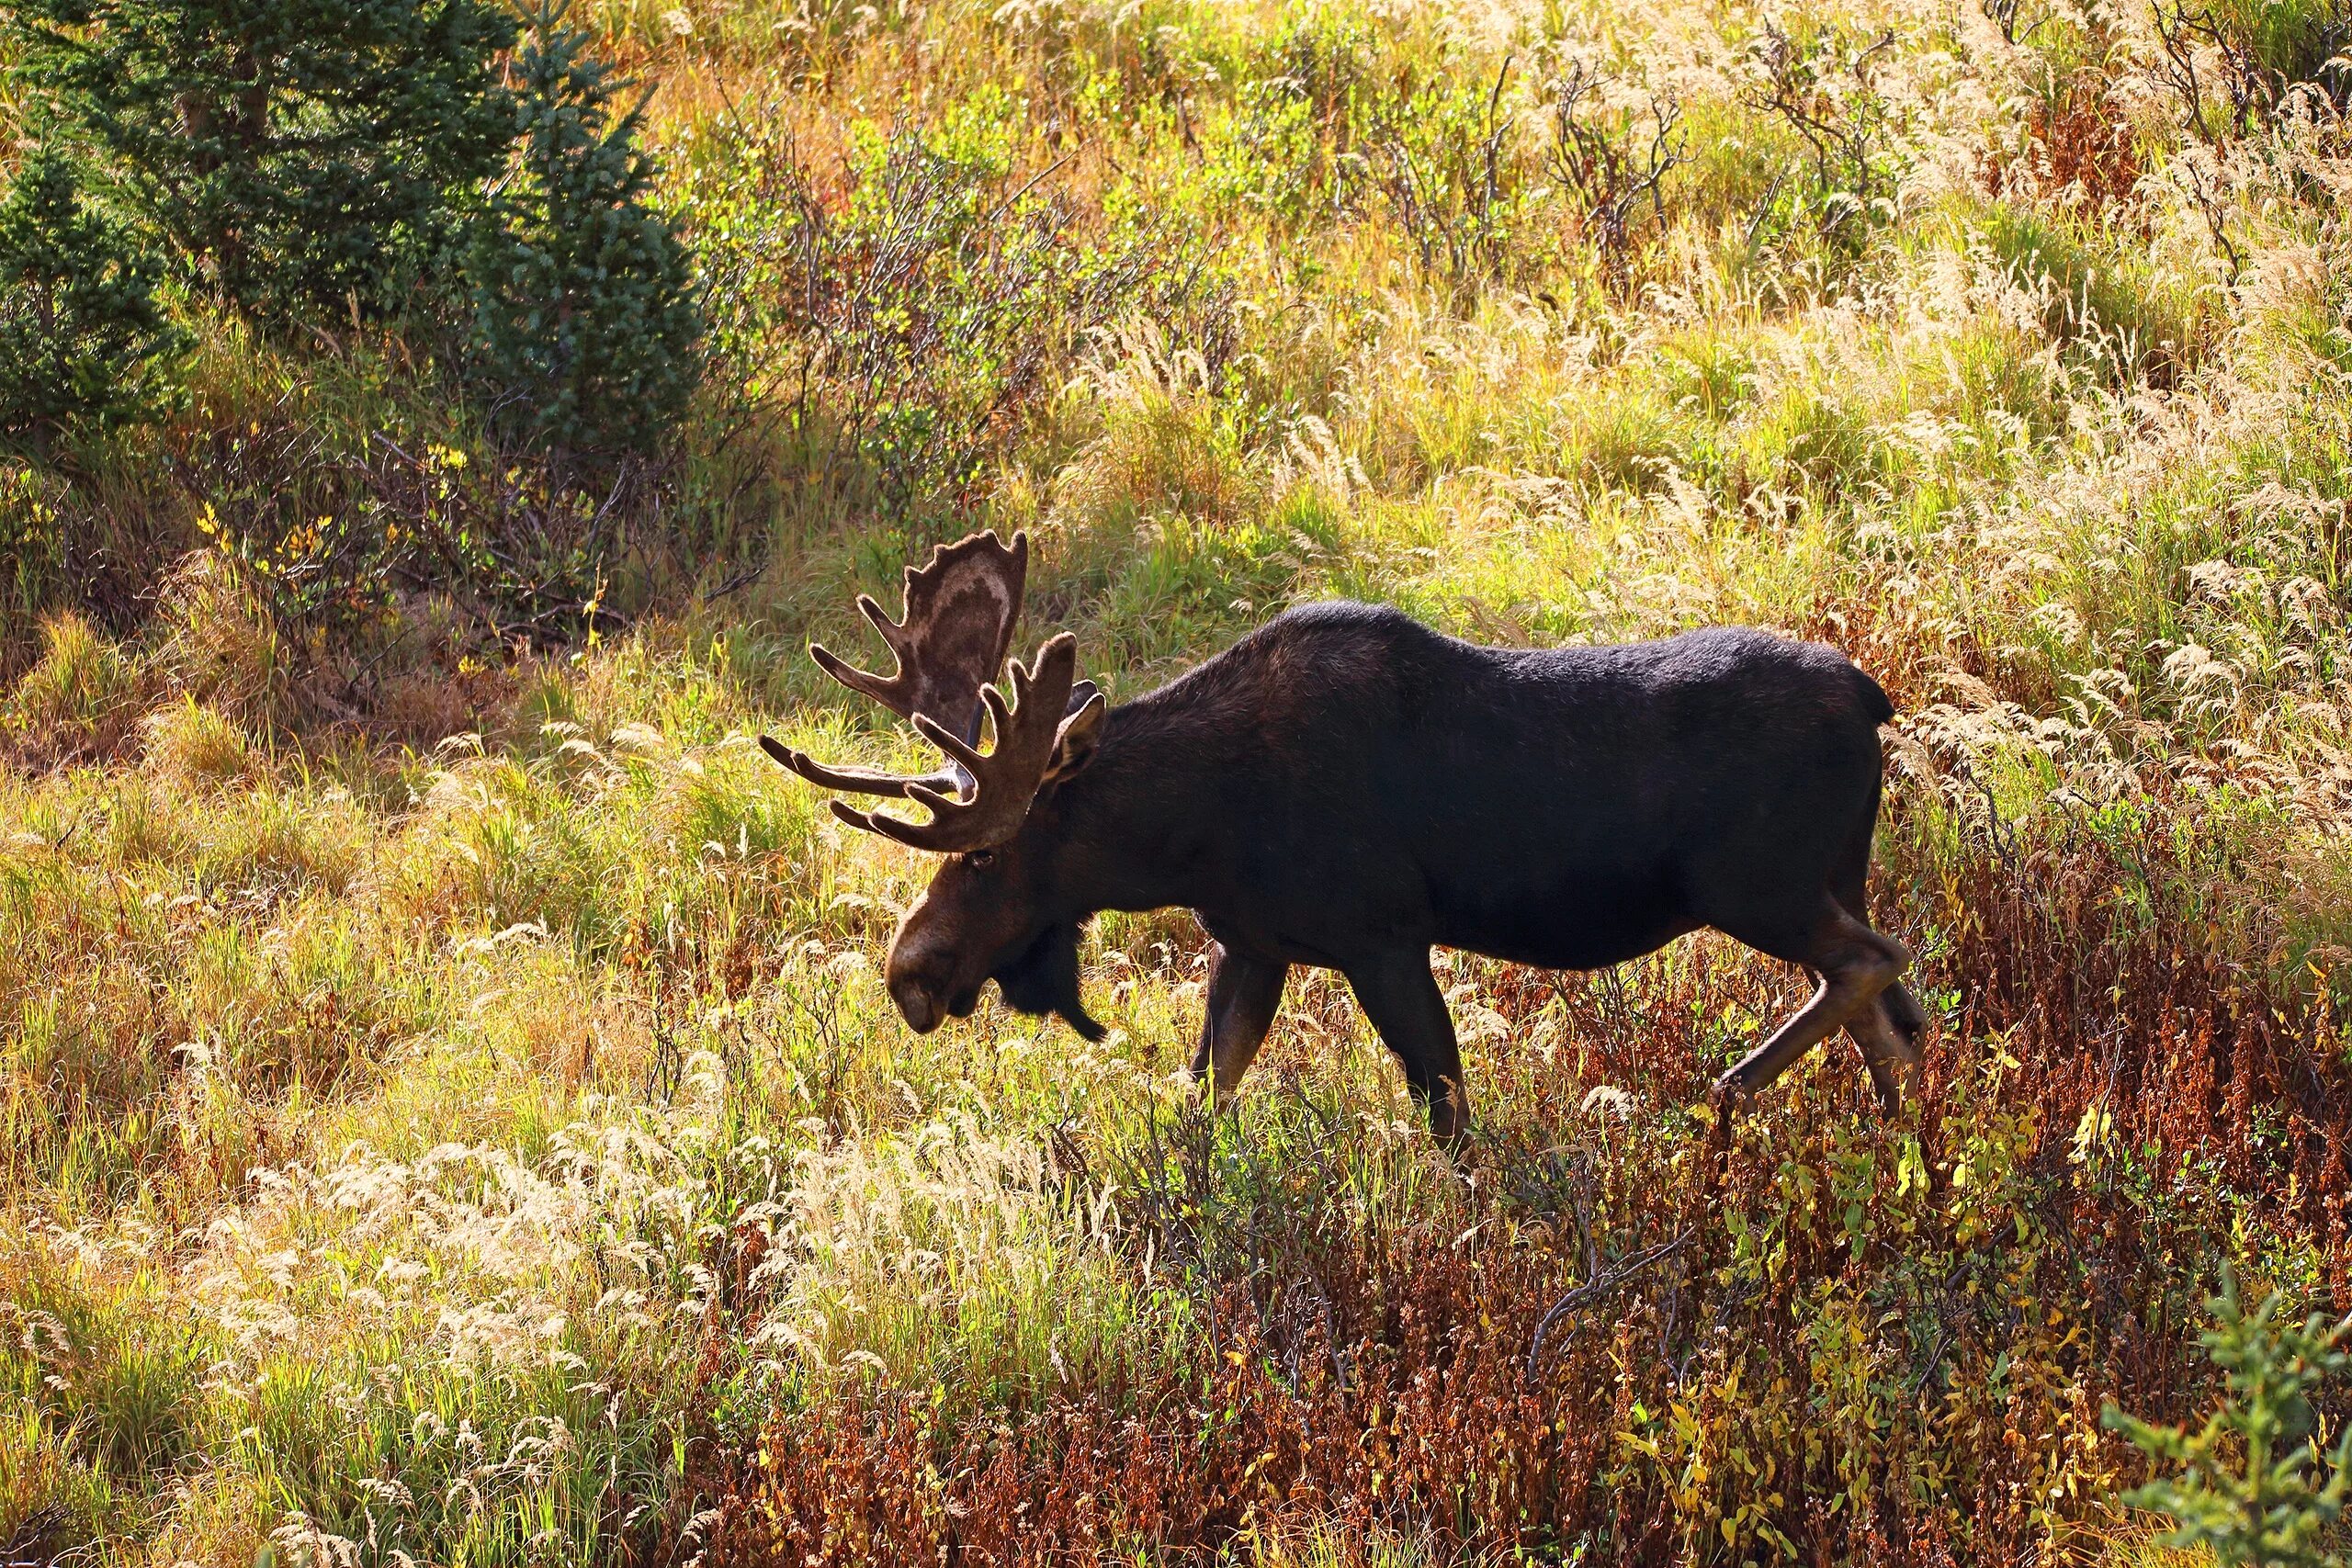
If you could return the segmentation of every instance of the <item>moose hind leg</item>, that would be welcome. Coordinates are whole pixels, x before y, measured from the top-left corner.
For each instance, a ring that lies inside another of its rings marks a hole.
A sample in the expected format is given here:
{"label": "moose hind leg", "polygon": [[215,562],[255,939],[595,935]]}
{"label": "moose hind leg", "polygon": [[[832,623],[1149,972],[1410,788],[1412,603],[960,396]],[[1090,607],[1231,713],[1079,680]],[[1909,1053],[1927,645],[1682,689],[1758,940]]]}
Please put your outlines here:
{"label": "moose hind leg", "polygon": [[1412,1096],[1422,1105],[1434,1138],[1450,1150],[1456,1149],[1470,1122],[1456,1034],[1449,1012],[1423,950],[1344,966],[1343,972],[1369,1021],[1403,1066]]}
{"label": "moose hind leg", "polygon": [[1213,1071],[1213,1094],[1219,1101],[1233,1094],[1272,1027],[1287,976],[1288,964],[1216,943],[1212,947],[1207,999],[1199,1043],[1189,1070],[1196,1080]]}
{"label": "moose hind leg", "polygon": [[1718,1092],[1734,1104],[1744,1102],[1770,1086],[1801,1057],[1834,1032],[1853,1024],[1867,1011],[1874,1016],[1860,1027],[1869,1032],[1862,1047],[1875,1080],[1880,1070],[1872,1053],[1894,1051],[1894,1032],[1875,1022],[1877,998],[1901,976],[1911,956],[1901,944],[1871,929],[1826,896],[1809,934],[1794,944],[1768,931],[1759,942],[1739,929],[1725,927],[1729,933],[1770,955],[1806,964],[1821,976],[1820,986],[1809,1003],[1718,1080]]}
{"label": "moose hind leg", "polygon": [[1917,1083],[1925,1055],[1920,1041],[1927,1023],[1923,1010],[1899,980],[1891,984],[1849,1021],[1845,1031],[1860,1050],[1883,1112],[1890,1116],[1899,1113],[1905,1097]]}
{"label": "moose hind leg", "polygon": [[[1912,1080],[1924,1057],[1920,1043],[1927,1024],[1924,1011],[1899,978],[1886,987],[1870,1006],[1847,1025],[1847,1032],[1860,1050],[1883,1109],[1891,1113],[1899,1109],[1903,1084]],[[1841,907],[1860,923],[1868,925],[1867,892],[1868,842],[1867,836],[1849,873],[1833,884],[1834,894]]]}
{"label": "moose hind leg", "polygon": [[1856,1011],[1844,1027],[1847,1034],[1859,1049],[1883,1114],[1897,1115],[1923,1054],[1895,1024],[1884,992]]}
{"label": "moose hind leg", "polygon": [[1892,1026],[1916,1054],[1919,1038],[1926,1029],[1927,1018],[1920,1005],[1899,979],[1889,986],[1879,998]]}

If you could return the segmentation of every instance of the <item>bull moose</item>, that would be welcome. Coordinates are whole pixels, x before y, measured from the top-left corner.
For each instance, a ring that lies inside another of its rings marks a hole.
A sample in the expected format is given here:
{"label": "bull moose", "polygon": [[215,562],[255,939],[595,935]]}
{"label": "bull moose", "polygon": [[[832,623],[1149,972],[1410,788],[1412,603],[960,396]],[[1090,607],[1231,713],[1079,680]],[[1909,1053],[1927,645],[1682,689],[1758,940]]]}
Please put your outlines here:
{"label": "bull moose", "polygon": [[921,822],[831,802],[842,822],[945,857],[895,934],[885,974],[896,1007],[919,1034],[971,1012],[990,978],[1016,1011],[1059,1015],[1089,1040],[1103,1034],[1080,997],[1078,947],[1082,924],[1099,911],[1189,907],[1213,942],[1205,1018],[1191,1071],[1232,1092],[1270,1030],[1292,964],[1338,969],[1402,1068],[1439,1141],[1453,1145],[1469,1119],[1455,1032],[1429,960],[1436,944],[1554,969],[1603,968],[1707,926],[1818,976],[1813,998],[1717,1082],[1724,1101],[1743,1104],[1841,1026],[1859,1047],[1882,1105],[1893,1111],[1919,1061],[1923,1014],[1899,981],[1910,953],[1867,923],[1866,881],[1881,791],[1880,727],[1894,712],[1883,688],[1836,650],[1745,629],[1712,629],[1633,645],[1537,650],[1476,646],[1436,633],[1395,610],[1333,602],[1292,608],[1159,690],[1115,706],[1077,675],[1074,637],[1059,633],[995,686],[1023,600],[1029,540],[976,533],[907,571],[901,618],[857,600],[899,665],[886,679],[811,645],[812,657],[833,679],[909,719],[949,765],[922,777],[830,766],[764,737],[772,759],[826,790],[916,801],[932,814]]}

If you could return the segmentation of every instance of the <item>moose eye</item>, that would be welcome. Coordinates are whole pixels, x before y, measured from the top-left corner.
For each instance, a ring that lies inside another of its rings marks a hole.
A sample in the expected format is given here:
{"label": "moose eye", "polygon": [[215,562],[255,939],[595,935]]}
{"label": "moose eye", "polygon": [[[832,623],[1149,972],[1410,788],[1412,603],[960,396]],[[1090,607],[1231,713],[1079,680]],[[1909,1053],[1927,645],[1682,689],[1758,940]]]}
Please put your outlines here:
{"label": "moose eye", "polygon": [[970,851],[966,857],[967,863],[976,869],[985,869],[993,863],[997,858],[994,851],[986,849]]}

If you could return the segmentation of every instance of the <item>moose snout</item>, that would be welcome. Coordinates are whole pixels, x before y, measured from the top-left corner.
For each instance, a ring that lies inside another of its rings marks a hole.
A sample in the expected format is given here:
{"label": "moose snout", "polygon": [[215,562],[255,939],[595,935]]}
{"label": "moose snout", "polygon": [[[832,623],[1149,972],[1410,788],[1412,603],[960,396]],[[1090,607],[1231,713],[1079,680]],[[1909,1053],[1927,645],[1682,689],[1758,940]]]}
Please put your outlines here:
{"label": "moose snout", "polygon": [[943,988],[907,976],[892,979],[888,987],[895,1003],[910,1028],[919,1034],[926,1034],[937,1028],[945,1017],[968,1018],[977,1010],[979,998],[978,987],[944,996]]}
{"label": "moose snout", "polygon": [[949,987],[940,972],[939,954],[930,943],[910,939],[904,925],[894,940],[885,969],[886,987],[899,1012],[916,1034],[928,1034],[939,1027],[950,1010],[946,1002]]}
{"label": "moose snout", "polygon": [[918,1035],[932,1032],[947,1018],[969,1018],[977,1010],[979,998],[978,987],[950,993],[945,987],[909,975],[891,977],[888,987],[894,1001],[908,1024]]}
{"label": "moose snout", "polygon": [[968,978],[958,943],[939,930],[935,908],[928,893],[907,915],[892,942],[885,970],[886,987],[907,1024],[918,1034],[929,1034],[949,1018],[967,1018],[977,1009],[980,982]]}
{"label": "moose snout", "polygon": [[910,1027],[918,1034],[928,1034],[936,1029],[943,1021],[945,1010],[940,999],[927,987],[912,976],[898,975],[888,981],[888,989],[894,1002]]}

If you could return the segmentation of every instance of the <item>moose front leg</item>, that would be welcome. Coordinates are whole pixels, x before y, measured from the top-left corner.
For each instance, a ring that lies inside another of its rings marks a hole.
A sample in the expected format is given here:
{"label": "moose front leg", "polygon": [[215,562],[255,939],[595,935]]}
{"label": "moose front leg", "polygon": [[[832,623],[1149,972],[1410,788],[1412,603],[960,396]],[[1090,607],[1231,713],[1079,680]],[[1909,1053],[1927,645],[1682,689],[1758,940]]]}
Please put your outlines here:
{"label": "moose front leg", "polygon": [[1221,942],[1213,942],[1206,1008],[1200,1040],[1189,1070],[1196,1080],[1214,1069],[1213,1093],[1220,1101],[1233,1094],[1269,1032],[1280,1002],[1289,967],[1286,963],[1236,949]]}
{"label": "moose front leg", "polygon": [[1430,966],[1428,952],[1396,953],[1342,968],[1369,1021],[1403,1066],[1411,1093],[1425,1110],[1433,1136],[1451,1152],[1457,1148],[1471,1122],[1457,1040],[1447,1006]]}

